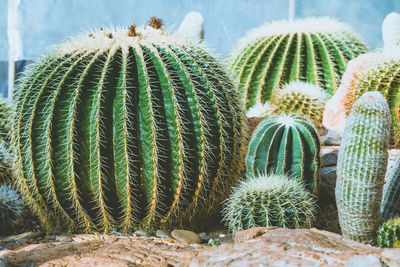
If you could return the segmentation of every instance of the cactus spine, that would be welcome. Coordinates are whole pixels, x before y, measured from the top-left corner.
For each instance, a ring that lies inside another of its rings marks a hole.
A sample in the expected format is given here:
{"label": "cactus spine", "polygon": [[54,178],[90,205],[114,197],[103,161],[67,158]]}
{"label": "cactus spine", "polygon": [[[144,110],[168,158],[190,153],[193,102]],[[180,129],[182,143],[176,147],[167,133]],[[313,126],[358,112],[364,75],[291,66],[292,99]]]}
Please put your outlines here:
{"label": "cactus spine", "polygon": [[328,18],[307,18],[302,20],[288,21],[278,21],[265,24],[248,32],[231,55],[230,63],[234,76],[238,83],[247,108],[251,107],[257,102],[264,102],[270,99],[275,89],[293,80],[307,81],[322,87],[330,94],[334,93],[340,82],[340,78],[344,72],[348,61],[357,56],[367,51],[367,47],[347,25]]}
{"label": "cactus spine", "polygon": [[284,175],[261,175],[241,182],[238,186],[234,188],[233,192],[225,202],[224,213],[224,219],[227,223],[231,231],[235,232],[246,229],[259,226],[267,227],[270,226],[276,226],[286,228],[310,228],[314,218],[313,214],[316,209],[315,201],[310,193],[298,182]]}
{"label": "cactus spine", "polygon": [[152,18],[148,27],[139,28],[132,24],[128,29],[103,30],[74,38],[42,58],[27,71],[21,81],[16,101],[13,144],[16,154],[17,180],[27,202],[48,230],[60,229],[87,232],[98,231],[107,232],[112,231],[131,232],[136,225],[152,226],[185,224],[198,215],[209,220],[208,216],[213,213],[241,173],[244,143],[240,141],[245,127],[237,95],[224,70],[209,53],[199,46],[162,31],[160,19]]}
{"label": "cactus spine", "polygon": [[285,114],[296,114],[301,115],[312,121],[317,127],[322,127],[322,118],[325,105],[330,96],[320,87],[312,84],[299,81],[295,81],[286,85],[281,89],[277,90],[276,94],[271,98],[271,102],[274,106],[274,111],[276,115]]}
{"label": "cactus spine", "polygon": [[0,186],[0,234],[4,234],[10,231],[15,229],[15,227],[21,224],[21,221],[24,210],[24,207],[20,195],[14,190],[13,190],[9,184],[4,184]]}
{"label": "cactus spine", "polygon": [[383,221],[400,215],[400,153],[396,159],[392,168],[387,171],[385,181],[386,179],[383,189],[383,194],[381,208],[382,219]]}
{"label": "cactus spine", "polygon": [[383,96],[378,92],[369,92],[364,94],[355,102],[347,119],[344,133],[338,156],[337,171],[337,179],[335,193],[338,210],[339,220],[342,232],[346,237],[360,242],[374,244],[376,241],[376,234],[380,225],[381,219],[380,207],[382,198],[382,192],[388,157],[387,150],[389,146],[390,128],[390,114],[388,105]]}
{"label": "cactus spine", "polygon": [[378,233],[378,246],[382,247],[383,248],[400,248],[400,218],[396,217],[398,218],[393,218],[386,221],[381,227]]}
{"label": "cactus spine", "polygon": [[315,194],[317,193],[320,171],[321,162],[320,155],[320,141],[317,131],[310,121],[304,118],[296,115],[282,115],[280,116],[273,116],[261,123],[257,128],[250,142],[249,150],[246,161],[248,172],[251,176],[255,176],[261,173],[268,173],[287,174],[303,183],[306,189]]}

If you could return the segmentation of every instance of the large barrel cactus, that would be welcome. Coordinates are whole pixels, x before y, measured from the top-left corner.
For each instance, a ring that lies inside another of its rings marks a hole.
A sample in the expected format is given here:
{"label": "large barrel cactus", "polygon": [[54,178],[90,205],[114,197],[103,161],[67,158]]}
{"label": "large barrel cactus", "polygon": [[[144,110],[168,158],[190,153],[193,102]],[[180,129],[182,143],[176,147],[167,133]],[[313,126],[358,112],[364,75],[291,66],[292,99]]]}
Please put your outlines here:
{"label": "large barrel cactus", "polygon": [[384,180],[387,165],[390,130],[390,114],[388,105],[383,96],[378,92],[367,92],[360,97],[354,104],[346,123],[345,130],[340,147],[337,166],[337,179],[335,193],[340,225],[343,234],[347,237],[356,241],[366,243],[375,244],[377,232],[381,222],[381,214],[380,210]]}
{"label": "large barrel cactus", "polygon": [[152,226],[185,224],[191,221],[197,223],[202,220],[190,220],[199,214],[209,221],[209,215],[215,211],[242,171],[242,157],[245,144],[241,139],[245,127],[237,95],[225,72],[212,56],[201,47],[162,31],[160,19],[152,18],[148,27],[137,28],[135,24],[126,29],[102,30],[73,38],[43,57],[29,68],[21,80],[17,90],[13,142],[16,153],[16,165],[19,186],[27,202],[48,230],[63,229],[85,232],[106,231],[131,232],[135,226]]}
{"label": "large barrel cactus", "polygon": [[329,94],[333,94],[340,83],[340,79],[346,68],[347,61],[367,51],[367,47],[360,39],[347,25],[328,18],[307,18],[302,20],[288,21],[278,21],[265,24],[248,32],[246,36],[240,41],[236,49],[232,52],[230,62],[233,74],[238,83],[247,108],[258,102],[264,102],[270,98],[276,88],[278,88],[292,80],[308,81],[324,88]]}
{"label": "large barrel cactus", "polygon": [[306,189],[315,194],[317,193],[321,165],[320,152],[320,140],[316,129],[313,124],[306,119],[296,115],[282,115],[280,116],[273,116],[262,122],[257,128],[251,140],[246,162],[249,176],[255,176],[265,173],[286,174],[303,183]]}

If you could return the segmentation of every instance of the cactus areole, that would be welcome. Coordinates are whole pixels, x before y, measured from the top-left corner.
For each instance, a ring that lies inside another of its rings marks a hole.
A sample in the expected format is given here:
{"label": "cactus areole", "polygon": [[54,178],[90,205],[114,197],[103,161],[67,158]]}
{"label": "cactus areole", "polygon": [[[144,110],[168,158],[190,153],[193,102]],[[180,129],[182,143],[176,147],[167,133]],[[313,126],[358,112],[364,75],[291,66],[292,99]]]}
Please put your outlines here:
{"label": "cactus areole", "polygon": [[85,232],[100,231],[131,232],[137,226],[158,227],[163,224],[174,225],[196,222],[198,213],[208,220],[241,173],[244,142],[240,141],[244,127],[238,98],[225,72],[213,57],[203,48],[161,30],[162,26],[161,20],[152,17],[147,27],[139,28],[134,25],[124,29],[104,30],[75,37],[58,47],[29,68],[20,82],[16,99],[13,146],[16,151],[16,166],[19,186],[27,202],[48,230],[63,229]]}

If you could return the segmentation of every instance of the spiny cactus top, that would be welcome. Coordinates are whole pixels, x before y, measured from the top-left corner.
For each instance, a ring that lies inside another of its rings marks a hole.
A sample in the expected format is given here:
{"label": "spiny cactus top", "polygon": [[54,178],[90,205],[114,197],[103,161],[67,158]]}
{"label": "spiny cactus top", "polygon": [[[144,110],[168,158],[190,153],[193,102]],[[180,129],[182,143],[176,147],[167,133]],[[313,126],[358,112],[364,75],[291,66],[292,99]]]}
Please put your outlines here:
{"label": "spiny cactus top", "polygon": [[374,244],[376,243],[376,235],[381,222],[381,215],[380,210],[384,180],[387,165],[388,155],[387,150],[389,146],[390,128],[390,118],[389,107],[383,96],[378,91],[364,93],[354,104],[347,120],[343,137],[338,156],[337,171],[337,178],[335,191],[336,201],[338,209],[339,220],[342,232],[346,237],[360,242]]}
{"label": "spiny cactus top", "polygon": [[315,194],[317,193],[319,180],[321,162],[320,155],[320,142],[318,133],[313,124],[305,118],[295,115],[282,115],[280,116],[273,116],[260,123],[253,135],[250,142],[246,163],[249,176],[255,176],[265,173],[269,174],[273,173],[282,174],[287,174],[303,183],[307,190]]}
{"label": "spiny cactus top", "polygon": [[239,84],[239,89],[242,93],[247,109],[257,102],[264,102],[270,98],[276,88],[278,88],[292,80],[299,80],[311,82],[326,89],[329,94],[333,94],[340,83],[341,76],[345,70],[347,62],[358,55],[366,52],[367,48],[357,35],[345,24],[329,18],[308,18],[294,21],[278,21],[265,24],[248,32],[246,36],[240,41],[237,47],[232,53],[230,63],[235,78]]}
{"label": "spiny cactus top", "polygon": [[305,117],[313,122],[317,126],[321,126],[324,107],[330,96],[320,87],[307,82],[295,81],[286,85],[281,89],[277,90],[276,94],[272,97],[271,102],[274,106],[274,112],[277,114],[297,114]]}
{"label": "spiny cactus top", "polygon": [[378,246],[382,247],[383,248],[387,247],[390,248],[400,248],[400,217],[395,217],[397,218],[392,218],[384,222],[379,231],[377,240],[378,242]]}
{"label": "spiny cactus top", "polygon": [[271,226],[275,226],[287,228],[310,228],[314,218],[313,214],[316,209],[315,200],[309,192],[305,190],[302,184],[284,175],[261,175],[241,182],[238,186],[233,189],[233,192],[225,202],[224,213],[224,219],[227,223],[231,231],[235,232],[253,227],[262,226],[266,227]]}
{"label": "spiny cactus top", "polygon": [[153,17],[149,27],[139,28],[133,25],[126,29],[103,30],[73,38],[43,57],[28,69],[21,81],[17,91],[13,142],[16,155],[18,182],[26,200],[48,230],[63,229],[90,232],[94,230],[106,232],[112,231],[129,232],[137,225],[149,225],[157,227],[161,224],[174,225],[190,221],[195,214],[200,214],[209,221],[209,214],[213,212],[240,174],[242,166],[242,151],[245,144],[241,139],[244,127],[238,98],[225,72],[213,57],[204,48],[159,30],[162,22]]}

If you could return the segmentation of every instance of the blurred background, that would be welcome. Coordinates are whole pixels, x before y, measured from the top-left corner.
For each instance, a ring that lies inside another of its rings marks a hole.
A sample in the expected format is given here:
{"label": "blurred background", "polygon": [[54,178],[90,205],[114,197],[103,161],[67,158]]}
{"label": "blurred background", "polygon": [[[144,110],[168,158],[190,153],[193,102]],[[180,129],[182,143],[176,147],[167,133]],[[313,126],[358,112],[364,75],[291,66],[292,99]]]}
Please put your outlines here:
{"label": "blurred background", "polygon": [[200,12],[204,18],[204,38],[210,47],[214,48],[215,53],[227,56],[238,40],[250,29],[272,20],[287,19],[290,6],[294,8],[294,18],[301,18],[309,16],[330,16],[350,24],[369,44],[372,49],[382,47],[381,26],[384,17],[391,12],[400,12],[400,0],[248,0],[244,1],[234,0],[86,0],[0,0],[0,92],[6,97],[10,80],[23,70],[24,66],[42,54],[49,46],[59,43],[69,35],[92,28],[114,25],[145,24],[151,16],[157,16],[163,19],[167,26],[174,26],[178,28],[186,14],[191,11]]}

